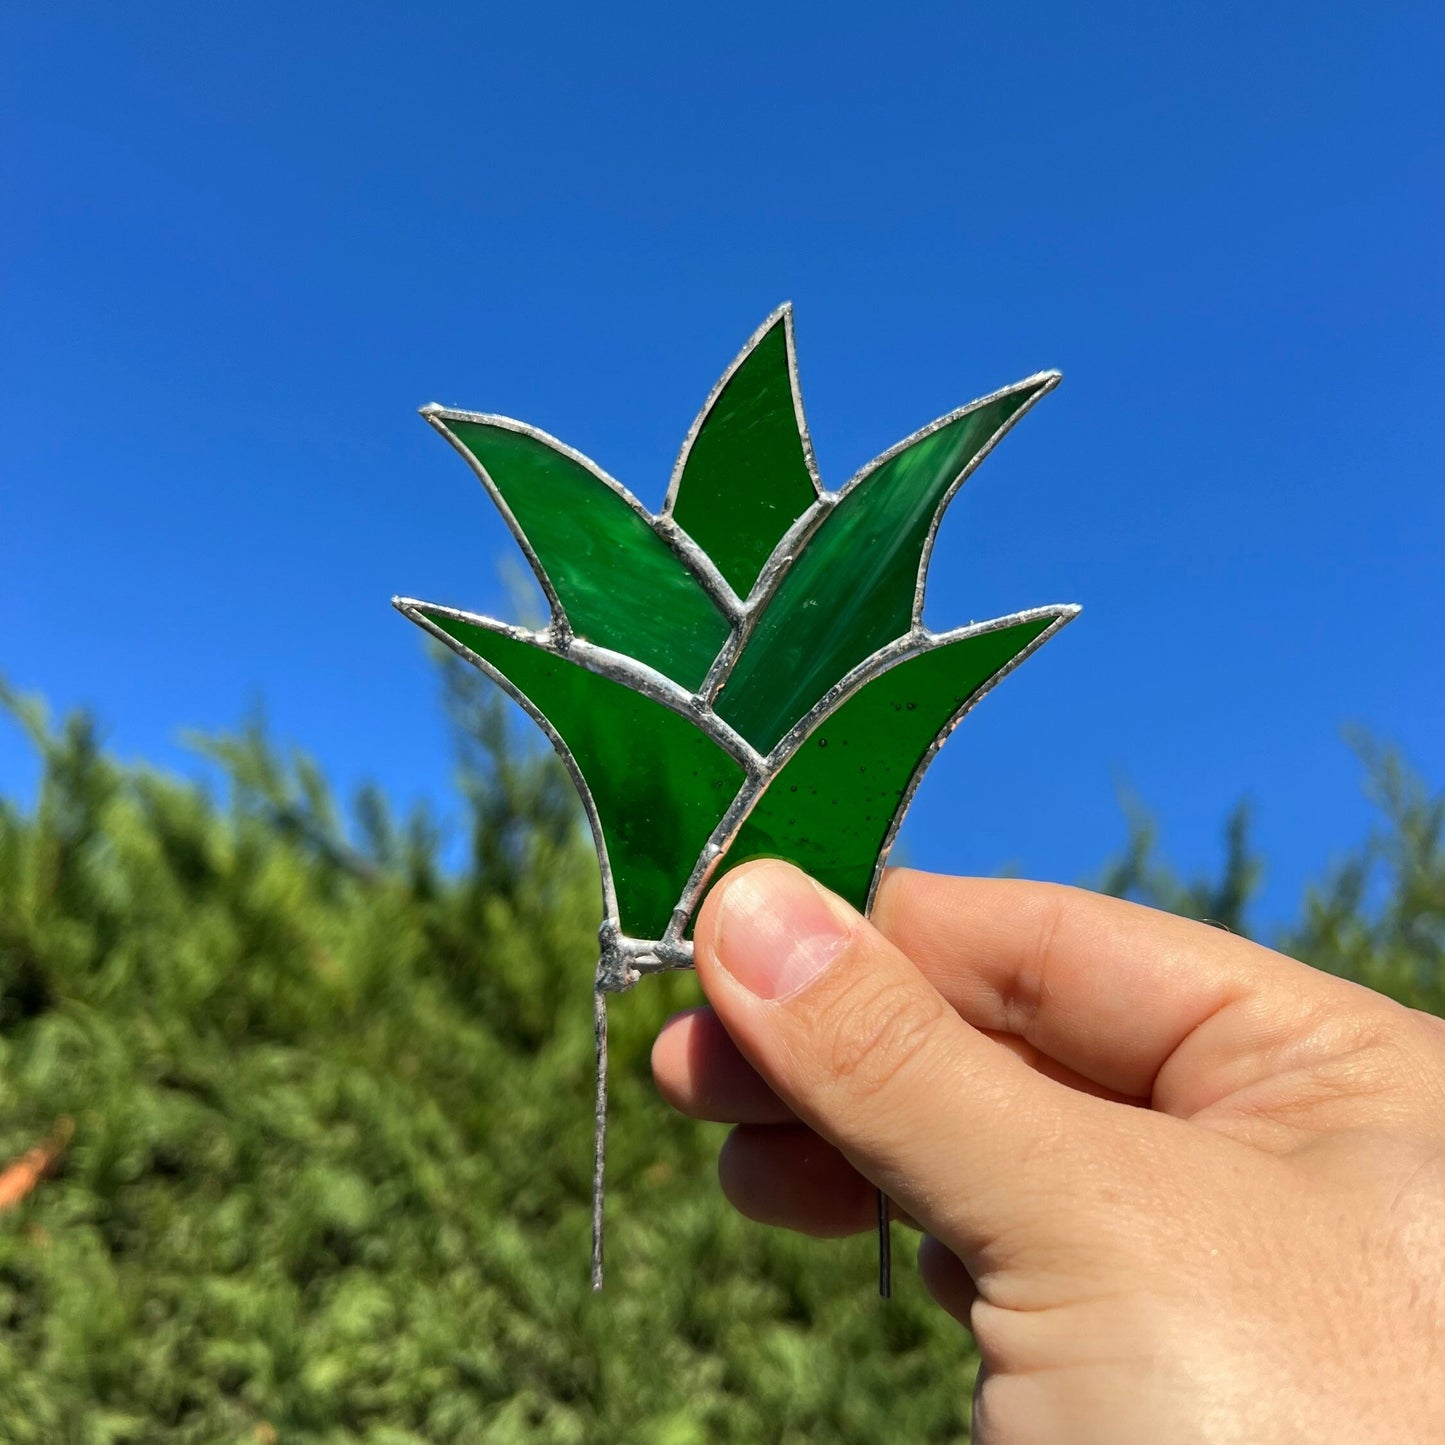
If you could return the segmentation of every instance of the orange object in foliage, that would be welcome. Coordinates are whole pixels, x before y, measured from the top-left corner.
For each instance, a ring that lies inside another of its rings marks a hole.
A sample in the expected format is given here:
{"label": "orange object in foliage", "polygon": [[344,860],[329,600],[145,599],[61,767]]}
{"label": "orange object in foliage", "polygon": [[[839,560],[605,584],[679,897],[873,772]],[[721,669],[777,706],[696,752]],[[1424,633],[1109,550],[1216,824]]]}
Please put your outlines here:
{"label": "orange object in foliage", "polygon": [[66,1146],[73,1132],[73,1122],[68,1118],[61,1118],[45,1141],[27,1151],[23,1156],[0,1171],[0,1212],[10,1209],[23,1201],[53,1167]]}

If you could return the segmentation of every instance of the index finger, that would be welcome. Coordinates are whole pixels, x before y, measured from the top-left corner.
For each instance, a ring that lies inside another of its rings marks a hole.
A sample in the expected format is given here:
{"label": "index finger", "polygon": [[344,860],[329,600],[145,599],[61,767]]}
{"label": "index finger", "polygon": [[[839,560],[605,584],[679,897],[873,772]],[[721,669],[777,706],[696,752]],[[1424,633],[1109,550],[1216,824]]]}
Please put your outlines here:
{"label": "index finger", "polygon": [[1279,1037],[1347,992],[1354,1008],[1374,995],[1228,932],[1129,902],[1059,885],[1008,879],[958,878],[894,868],[886,874],[870,917],[876,927],[914,962],[969,1024],[1022,1038],[1050,1058],[1106,1089],[1185,1116],[1212,1102],[1209,1066],[1224,1064]]}

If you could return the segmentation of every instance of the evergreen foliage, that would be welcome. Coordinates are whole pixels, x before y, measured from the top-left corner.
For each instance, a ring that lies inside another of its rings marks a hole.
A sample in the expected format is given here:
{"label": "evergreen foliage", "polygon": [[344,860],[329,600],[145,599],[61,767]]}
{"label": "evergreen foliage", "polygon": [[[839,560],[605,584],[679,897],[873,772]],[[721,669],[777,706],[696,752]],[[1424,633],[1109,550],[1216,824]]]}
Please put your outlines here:
{"label": "evergreen foliage", "polygon": [[[0,1219],[0,1440],[18,1445],[209,1445],[213,1442],[399,1445],[450,1442],[946,1441],[966,1439],[971,1361],[964,1335],[927,1302],[903,1261],[893,1302],[874,1299],[872,1239],[821,1245],[743,1223],[717,1197],[711,1163],[722,1130],[678,1119],[652,1095],[646,1055],[661,1020],[697,997],[690,976],[657,979],[615,1002],[608,1290],[594,1298],[586,1283],[591,1105],[590,977],[600,897],[595,866],[567,780],[550,756],[515,747],[498,697],[460,665],[447,666],[470,835],[462,867],[443,867],[441,829],[423,813],[398,821],[376,791],[363,792],[345,824],[317,766],[277,757],[258,727],[200,744],[228,778],[229,797],[108,757],[84,715],[52,728],[36,703],[4,696],[43,754],[43,778],[33,811],[0,800],[0,1166],[50,1138],[59,1152],[48,1175]],[[1386,822],[1311,898],[1287,944],[1299,955],[1438,1011],[1445,1005],[1445,806],[1386,753],[1370,763]],[[1156,866],[1144,831],[1108,880],[1112,887],[1241,928],[1256,871],[1241,814],[1222,881],[1185,888]]]}

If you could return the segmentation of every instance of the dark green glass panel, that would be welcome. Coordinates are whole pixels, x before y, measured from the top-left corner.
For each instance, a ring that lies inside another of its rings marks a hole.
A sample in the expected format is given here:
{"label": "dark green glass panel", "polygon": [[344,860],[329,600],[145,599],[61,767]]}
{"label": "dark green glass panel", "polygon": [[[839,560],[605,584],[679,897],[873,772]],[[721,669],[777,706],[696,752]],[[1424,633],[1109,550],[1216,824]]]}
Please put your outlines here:
{"label": "dark green glass panel", "polygon": [[759,750],[768,752],[817,700],[857,664],[910,629],[923,548],[936,513],[958,476],[999,431],[1050,382],[1048,378],[1003,395],[912,444],[854,485],[825,519],[801,551],[760,616],[716,703],[717,712]]}
{"label": "dark green glass panel", "polygon": [[745,598],[768,556],[785,531],[816,498],[796,414],[788,362],[785,320],[781,315],[728,380],[708,412],[690,449],[674,502],[673,517],[709,555],[738,595]]}
{"label": "dark green glass panel", "polygon": [[755,857],[787,858],[858,908],[864,909],[879,853],[904,794],[926,751],[960,708],[1047,629],[1056,618],[1049,616],[946,644],[902,662],[864,686],[825,720],[781,769],[740,830],[716,876]]}
{"label": "dark green glass panel", "polygon": [[485,470],[510,509],[559,598],[576,635],[644,662],[690,690],[697,689],[730,631],[729,624],[691,570],[620,496],[577,462],[535,437],[483,423],[447,419],[445,425]]}
{"label": "dark green glass panel", "polygon": [[745,777],[741,766],[682,716],[641,694],[528,643],[424,609],[433,623],[501,672],[549,721],[568,746],[590,792],[600,822],[616,890],[621,926],[631,937],[661,938],[696,860]]}

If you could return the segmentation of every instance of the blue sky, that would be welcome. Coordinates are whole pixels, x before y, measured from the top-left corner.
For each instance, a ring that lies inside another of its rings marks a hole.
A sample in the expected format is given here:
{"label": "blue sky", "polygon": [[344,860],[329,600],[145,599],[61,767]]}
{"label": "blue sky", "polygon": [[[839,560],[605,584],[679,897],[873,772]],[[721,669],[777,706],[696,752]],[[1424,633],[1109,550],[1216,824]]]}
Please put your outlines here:
{"label": "blue sky", "polygon": [[[1427,779],[1445,781],[1441,455],[1445,331],[1445,9],[1427,4],[1140,4],[455,6],[40,6],[12,8],[4,23],[0,392],[0,672],[60,707],[93,704],[121,754],[187,767],[180,730],[229,728],[263,697],[278,736],[318,755],[345,790],[373,776],[399,796],[447,799],[451,764],[420,636],[387,606],[393,592],[504,612],[510,541],[469,472],[414,414],[429,400],[525,417],[582,449],[656,506],[682,435],[715,376],[769,309],[794,300],[808,420],[829,485],[939,413],[1041,368],[1066,375],[953,502],[935,556],[926,616],[938,628],[1050,601],[1080,601],[1085,615],[968,718],[933,768],[904,837],[913,862],[1079,880],[1122,842],[1121,780],[1156,810],[1170,856],[1190,869],[1218,859],[1220,819],[1248,794],[1271,866],[1262,917],[1288,916],[1307,880],[1365,831],[1370,815],[1340,725],[1355,721],[1400,744]],[[34,763],[14,727],[0,725],[0,790],[28,792]]]}

